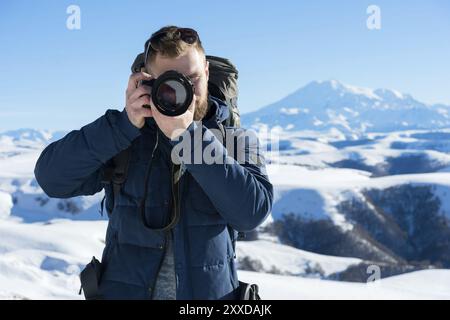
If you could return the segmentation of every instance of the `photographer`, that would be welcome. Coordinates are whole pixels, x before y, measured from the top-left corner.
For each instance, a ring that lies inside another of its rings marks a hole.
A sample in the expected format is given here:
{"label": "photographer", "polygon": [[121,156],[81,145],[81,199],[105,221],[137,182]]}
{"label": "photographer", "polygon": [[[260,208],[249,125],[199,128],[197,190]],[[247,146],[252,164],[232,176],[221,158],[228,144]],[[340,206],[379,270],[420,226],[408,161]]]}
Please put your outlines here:
{"label": "photographer", "polygon": [[[226,104],[208,94],[209,65],[196,30],[171,26],[156,31],[146,44],[143,69],[131,75],[126,92],[126,108],[121,112],[112,109],[92,123],[70,133],[60,140],[52,143],[42,153],[36,165],[35,176],[42,189],[51,197],[66,198],[82,195],[92,195],[104,189],[106,197],[105,204],[109,217],[106,241],[97,282],[83,285],[83,289],[98,285],[98,292],[90,294],[90,298],[113,299],[239,299],[240,292],[235,263],[234,244],[236,231],[251,231],[262,223],[271,210],[273,190],[265,171],[264,160],[254,141],[244,145],[242,150],[247,158],[258,158],[257,162],[238,162],[213,132],[223,132],[223,123],[231,112]],[[193,137],[200,132],[203,141],[193,143],[192,154],[212,147],[226,160],[221,163],[190,162],[174,156],[172,151],[178,145],[180,137]],[[117,183],[106,183],[109,169],[119,154],[129,151],[124,180],[117,189]],[[234,130],[234,136],[239,140],[246,130]]]}

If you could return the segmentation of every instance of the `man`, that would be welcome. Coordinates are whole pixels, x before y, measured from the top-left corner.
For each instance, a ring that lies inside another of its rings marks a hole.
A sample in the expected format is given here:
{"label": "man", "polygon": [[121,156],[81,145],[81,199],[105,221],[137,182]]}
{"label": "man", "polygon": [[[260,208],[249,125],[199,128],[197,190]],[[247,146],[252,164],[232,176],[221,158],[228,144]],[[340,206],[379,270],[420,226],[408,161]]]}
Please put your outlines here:
{"label": "man", "polygon": [[[238,231],[251,231],[262,223],[272,208],[273,189],[265,172],[263,157],[258,152],[257,143],[245,143],[242,150],[249,159],[256,155],[257,161],[237,162],[213,133],[228,116],[228,107],[223,102],[208,95],[207,87],[209,72],[204,50],[197,33],[192,29],[169,26],[154,33],[146,45],[145,71],[131,75],[126,93],[126,107],[122,112],[111,110],[94,122],[68,134],[62,139],[51,144],[44,150],[36,165],[35,176],[42,189],[51,197],[67,198],[82,195],[91,195],[105,189],[107,210],[110,217],[102,260],[103,270],[98,294],[105,299],[236,299],[238,286],[232,237],[236,234],[230,231],[229,226]],[[155,107],[150,96],[152,88],[140,84],[142,80],[157,78],[167,70],[175,70],[190,78],[195,88],[193,102],[183,115],[172,117],[163,115]],[[194,146],[192,153],[213,147],[226,161],[215,163],[181,161],[181,167],[174,166],[174,160],[180,160],[172,152],[178,144],[181,136],[195,136],[196,131],[202,134],[203,140]],[[115,200],[111,185],[101,183],[106,164],[119,153],[131,147],[127,178]],[[180,211],[178,223],[170,231],[163,228],[170,223],[174,207]],[[182,168],[176,182],[178,193],[173,179],[177,168]],[[239,130],[237,136],[238,141],[245,130]]]}

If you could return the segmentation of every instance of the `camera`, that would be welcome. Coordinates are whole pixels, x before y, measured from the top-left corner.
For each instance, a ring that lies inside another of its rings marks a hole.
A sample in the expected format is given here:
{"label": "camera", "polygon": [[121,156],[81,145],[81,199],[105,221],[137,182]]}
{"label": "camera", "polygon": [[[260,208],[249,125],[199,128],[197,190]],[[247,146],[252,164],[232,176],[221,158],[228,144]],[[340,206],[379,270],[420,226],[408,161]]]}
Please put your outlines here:
{"label": "camera", "polygon": [[[170,70],[165,72],[156,79],[146,80],[141,80],[140,85],[146,85],[151,87],[151,98],[154,105],[158,110],[158,111],[167,116],[177,116],[186,112],[192,102],[194,94],[194,86],[191,80],[186,76],[174,70]],[[144,105],[145,108],[150,108],[150,105]]]}

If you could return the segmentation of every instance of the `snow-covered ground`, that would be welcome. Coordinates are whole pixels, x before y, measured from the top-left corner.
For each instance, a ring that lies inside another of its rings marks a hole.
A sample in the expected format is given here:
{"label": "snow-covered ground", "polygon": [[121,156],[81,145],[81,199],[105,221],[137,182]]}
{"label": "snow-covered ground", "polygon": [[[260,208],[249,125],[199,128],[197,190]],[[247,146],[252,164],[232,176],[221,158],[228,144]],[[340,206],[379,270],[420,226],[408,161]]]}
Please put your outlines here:
{"label": "snow-covered ground", "polygon": [[305,300],[309,299],[320,300],[348,299],[355,300],[371,299],[384,300],[431,299],[435,300],[440,299],[450,300],[450,270],[424,270],[410,273],[379,280],[374,282],[366,283],[356,283],[322,280],[299,277],[285,276],[265,274],[245,271],[240,271],[239,276],[242,281],[254,283],[258,284],[260,288],[260,294],[262,299],[284,300]]}
{"label": "snow-covered ground", "polygon": [[[0,227],[1,240],[0,247],[0,299],[83,299],[78,293],[80,285],[78,275],[84,264],[88,262],[93,255],[100,256],[103,246],[104,233],[106,229],[106,221],[87,221],[53,220],[47,223],[23,223],[16,219],[1,220]],[[245,271],[239,271],[239,278],[243,281],[257,283],[260,287],[260,294],[265,299],[450,299],[450,270],[426,270],[383,279],[373,283],[350,283],[298,276],[277,275]],[[266,266],[275,266],[294,272],[302,273],[302,267],[312,262],[317,263],[328,273],[336,272],[360,260],[350,258],[330,257],[306,252],[278,244],[260,240],[252,242],[239,242],[238,256],[251,255],[262,260]]]}
{"label": "snow-covered ground", "polygon": [[100,257],[104,246],[103,240],[106,230],[106,221],[87,221],[53,220],[43,223],[23,223],[18,219],[10,218],[0,221],[0,298],[55,299],[78,299],[82,297],[77,295],[80,285],[78,274],[87,263],[94,256]]}
{"label": "snow-covered ground", "polygon": [[[92,256],[101,256],[107,221],[101,220],[98,211],[101,194],[91,197],[81,197],[73,200],[81,212],[75,215],[60,209],[58,199],[46,199],[33,177],[34,164],[43,147],[44,143],[13,143],[11,139],[1,146],[0,169],[0,298],[13,299],[79,299],[79,272]],[[371,299],[450,298],[450,270],[428,270],[384,279],[377,283],[368,284],[340,282],[320,279],[359,263],[361,259],[327,256],[299,250],[270,239],[238,242],[238,258],[248,257],[259,262],[266,273],[238,271],[242,280],[254,281],[260,285],[262,296],[267,299]],[[311,167],[306,164],[325,163],[348,156],[348,147],[338,150],[326,142],[311,142],[307,144],[298,143],[298,147],[309,148],[308,154],[298,156],[286,154],[280,157],[284,160],[289,160],[292,164],[281,164],[273,161],[267,168],[275,189],[275,201],[270,221],[287,212],[295,212],[314,219],[330,217],[338,224],[347,225],[345,219],[335,208],[338,203],[348,197],[358,195],[362,188],[383,188],[404,183],[433,184],[439,187],[437,191],[443,200],[444,208],[449,209],[450,172],[442,172],[374,177],[365,171],[324,166]],[[383,149],[385,138],[370,147],[380,149],[374,156],[379,157],[390,152]],[[352,153],[359,152],[369,158],[371,154],[364,151],[365,146],[359,147],[352,146]],[[283,275],[269,274],[275,269]]]}

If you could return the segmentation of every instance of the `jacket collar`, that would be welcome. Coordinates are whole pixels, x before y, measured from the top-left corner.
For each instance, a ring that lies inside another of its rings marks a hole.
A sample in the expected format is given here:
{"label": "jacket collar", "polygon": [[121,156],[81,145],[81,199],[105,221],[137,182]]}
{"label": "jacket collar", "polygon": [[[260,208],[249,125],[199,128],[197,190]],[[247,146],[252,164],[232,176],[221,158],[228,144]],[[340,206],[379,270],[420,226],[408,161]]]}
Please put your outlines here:
{"label": "jacket collar", "polygon": [[210,118],[215,118],[215,121],[219,123],[224,122],[229,116],[229,111],[230,113],[228,106],[221,100],[217,98],[210,95],[207,97],[211,104],[211,107],[215,107],[216,108],[214,116]]}

